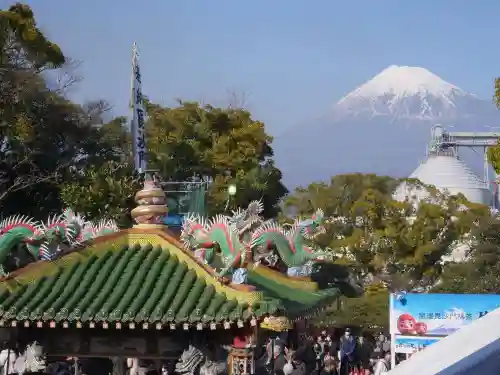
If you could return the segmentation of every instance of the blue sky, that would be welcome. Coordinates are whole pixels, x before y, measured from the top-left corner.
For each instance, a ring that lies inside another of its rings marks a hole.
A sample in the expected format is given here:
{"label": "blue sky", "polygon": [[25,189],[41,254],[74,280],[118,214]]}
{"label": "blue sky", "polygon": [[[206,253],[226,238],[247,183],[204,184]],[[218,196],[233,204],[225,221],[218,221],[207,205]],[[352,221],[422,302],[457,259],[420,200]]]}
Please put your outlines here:
{"label": "blue sky", "polygon": [[[115,114],[126,114],[129,95],[131,45],[135,40],[140,46],[144,91],[152,100],[171,105],[175,98],[200,100],[216,104],[227,103],[227,90],[246,94],[248,108],[276,134],[291,126],[325,114],[336,100],[391,64],[422,66],[464,89],[489,99],[492,94],[492,80],[500,71],[496,24],[500,3],[491,0],[467,1],[333,0],[264,0],[242,1],[214,0],[145,0],[141,2],[128,0],[87,0],[83,1],[29,0],[42,28],[70,57],[84,62],[79,72],[86,78],[71,94],[78,100],[105,98],[113,105]],[[10,4],[8,0],[0,0],[1,9]]]}

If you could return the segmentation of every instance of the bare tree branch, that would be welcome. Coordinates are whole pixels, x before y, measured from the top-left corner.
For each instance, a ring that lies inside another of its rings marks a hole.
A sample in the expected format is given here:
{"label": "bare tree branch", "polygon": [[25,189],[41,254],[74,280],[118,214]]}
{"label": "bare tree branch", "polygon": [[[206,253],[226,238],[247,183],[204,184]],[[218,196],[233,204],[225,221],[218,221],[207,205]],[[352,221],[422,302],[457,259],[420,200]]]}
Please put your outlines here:
{"label": "bare tree branch", "polygon": [[56,75],[56,87],[54,91],[60,94],[66,94],[71,87],[83,80],[83,76],[77,73],[82,63],[81,61],[70,59],[72,58],[66,58],[66,63],[61,68],[57,70]]}
{"label": "bare tree branch", "polygon": [[[32,162],[27,155],[8,168],[10,173],[4,171],[0,172],[0,203],[12,193],[29,188],[39,183],[56,182],[63,170],[69,167],[71,163],[69,162],[59,165],[55,170],[50,173],[46,174],[41,173]],[[12,179],[12,174],[15,174],[23,168],[28,166],[32,168],[32,173],[28,175],[24,174],[24,173]]]}
{"label": "bare tree branch", "polygon": [[88,102],[83,105],[84,112],[86,116],[85,120],[89,125],[94,126],[99,126],[108,121],[107,120],[106,115],[111,111],[112,107],[107,101],[103,100],[98,100],[94,101]]}
{"label": "bare tree branch", "polygon": [[232,90],[227,90],[228,100],[227,98],[228,104],[228,108],[233,109],[246,109],[246,108],[248,104],[250,95],[245,91],[243,90],[230,89]]}

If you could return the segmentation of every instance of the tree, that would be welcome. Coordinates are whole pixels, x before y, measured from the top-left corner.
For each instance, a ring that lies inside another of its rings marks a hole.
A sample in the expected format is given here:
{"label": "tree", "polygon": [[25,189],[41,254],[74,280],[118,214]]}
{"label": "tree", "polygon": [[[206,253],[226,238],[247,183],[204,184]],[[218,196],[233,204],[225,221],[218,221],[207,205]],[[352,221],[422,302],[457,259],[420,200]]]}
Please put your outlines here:
{"label": "tree", "polygon": [[59,86],[52,89],[49,81],[52,73],[58,74],[57,68],[62,67],[68,61],[58,46],[47,39],[37,27],[33,12],[27,5],[17,4],[0,12],[0,201],[3,216],[21,212],[40,219],[62,208],[59,187],[71,172],[82,170],[91,166],[97,167],[105,161],[118,159],[115,142],[105,137],[100,127],[107,109],[105,102],[97,101],[83,106],[73,103],[63,96],[66,85],[74,81],[64,79],[63,90]]}
{"label": "tree", "polygon": [[33,13],[27,5],[16,4],[5,10],[0,10],[0,183],[0,202],[4,212],[9,212],[5,200],[10,195],[40,182],[51,180],[56,177],[55,173],[50,174],[36,173],[30,155],[32,151],[27,149],[22,143],[23,139],[33,137],[31,112],[37,109],[33,102],[33,93],[43,88],[43,79],[38,75],[43,69],[60,66],[65,62],[65,58],[58,46],[47,40],[37,27]]}
{"label": "tree", "polygon": [[[357,174],[334,176],[329,184],[317,183],[296,190],[285,202],[288,211],[300,214],[311,214],[316,207],[324,209],[327,220],[327,232],[316,240],[318,246],[332,248],[339,264],[345,264],[357,270],[366,281],[381,280],[392,290],[417,290],[430,287],[438,278],[441,271],[441,258],[449,252],[451,246],[472,228],[476,219],[489,214],[489,208],[467,202],[463,196],[454,197],[439,193],[435,188],[426,187],[432,198],[415,205],[409,202],[400,202],[392,200],[391,193],[398,181],[390,178],[370,175],[366,176]],[[469,208],[462,211],[463,205]]]}
{"label": "tree", "polygon": [[0,199],[5,214],[22,211],[27,214],[45,216],[50,212],[60,209],[59,188],[68,170],[80,170],[107,160],[114,160],[113,146],[101,138],[101,131],[95,125],[85,109],[70,102],[46,89],[41,88],[30,94],[25,103],[24,109],[20,108],[8,125],[9,134],[1,150]]}
{"label": "tree", "polygon": [[470,235],[471,241],[468,241],[471,245],[466,254],[467,258],[464,262],[446,264],[439,282],[433,289],[434,292],[441,293],[500,293],[500,218],[496,216],[483,218],[472,231]]}
{"label": "tree", "polygon": [[0,10],[0,70],[8,69],[12,66],[29,70],[33,69],[38,70],[48,67],[53,68],[62,66],[65,61],[65,57],[58,45],[48,40],[42,32],[37,27],[33,12],[29,6],[17,2],[6,10]]}
{"label": "tree", "polygon": [[227,185],[233,183],[238,186],[237,193],[232,203],[234,206],[247,204],[254,199],[263,199],[266,209],[265,216],[271,217],[277,214],[277,202],[288,192],[281,182],[281,172],[276,168],[272,159],[273,153],[271,146],[272,138],[265,131],[263,123],[252,119],[251,115],[248,111],[238,108],[216,108],[209,105],[202,106],[198,103],[180,101],[178,107],[170,108],[147,102],[146,107],[148,118],[147,124],[149,168],[158,169],[165,180],[184,181],[195,175],[203,179],[212,181],[208,198],[211,214],[224,210],[227,198]]}
{"label": "tree", "polygon": [[389,291],[380,283],[376,283],[366,287],[364,295],[358,298],[342,298],[339,305],[331,307],[317,317],[315,322],[319,325],[355,326],[367,329],[387,329],[389,325]]}
{"label": "tree", "polygon": [[[500,174],[500,139],[495,147],[488,147],[488,158],[497,175]],[[493,101],[498,109],[500,106],[500,77],[495,79],[494,84],[494,90]]]}
{"label": "tree", "polygon": [[113,162],[109,162],[97,167],[93,166],[87,169],[73,171],[75,172],[71,174],[71,179],[68,178],[65,183],[61,185],[61,198],[65,205],[82,214],[89,220],[97,220],[105,218],[114,219],[121,227],[129,227],[132,223],[130,212],[135,207],[134,198],[135,194],[140,190],[141,186],[138,176],[135,175],[133,169],[130,165]]}
{"label": "tree", "polygon": [[494,91],[493,100],[498,109],[499,107],[500,109],[500,78],[496,78],[494,82]]}

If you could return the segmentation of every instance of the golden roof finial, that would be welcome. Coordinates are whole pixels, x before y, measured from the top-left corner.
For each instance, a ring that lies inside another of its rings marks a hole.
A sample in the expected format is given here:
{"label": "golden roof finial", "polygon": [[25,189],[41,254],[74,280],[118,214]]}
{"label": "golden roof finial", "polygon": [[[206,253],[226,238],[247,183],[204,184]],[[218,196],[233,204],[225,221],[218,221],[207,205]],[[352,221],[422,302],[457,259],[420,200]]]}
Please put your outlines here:
{"label": "golden roof finial", "polygon": [[136,193],[135,200],[138,206],[131,211],[131,215],[137,224],[133,227],[154,226],[165,226],[164,219],[168,212],[168,209],[166,201],[166,196],[162,188],[159,186],[157,178],[154,174],[146,173],[143,189]]}

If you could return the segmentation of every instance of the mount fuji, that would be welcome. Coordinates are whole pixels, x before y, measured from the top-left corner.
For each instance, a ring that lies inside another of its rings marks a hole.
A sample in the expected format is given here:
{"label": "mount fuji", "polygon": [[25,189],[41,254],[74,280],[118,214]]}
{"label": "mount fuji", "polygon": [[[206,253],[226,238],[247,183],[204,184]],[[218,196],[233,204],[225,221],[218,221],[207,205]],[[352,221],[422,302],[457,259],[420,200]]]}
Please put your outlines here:
{"label": "mount fuji", "polygon": [[[284,175],[285,184],[290,187],[307,184],[313,181],[324,180],[341,173],[372,173],[397,177],[407,177],[425,157],[426,148],[430,140],[430,133],[433,126],[440,124],[450,131],[494,131],[489,126],[500,124],[500,114],[490,100],[485,100],[450,83],[422,67],[390,66],[368,81],[336,102],[324,117],[302,126],[298,126],[275,138],[274,147],[277,163]],[[461,155],[475,170],[481,170],[482,159],[466,149]]]}

